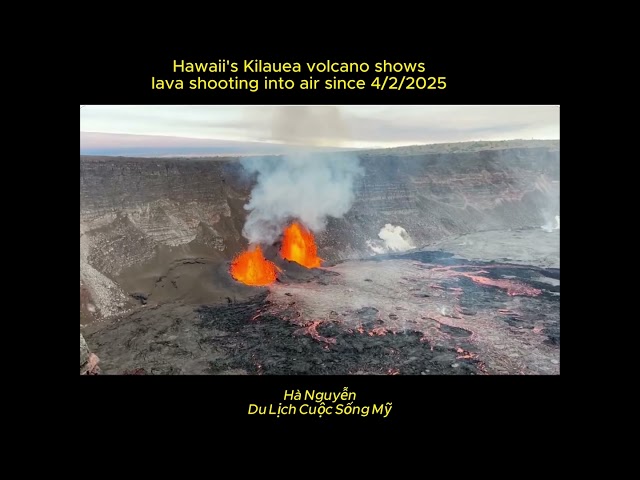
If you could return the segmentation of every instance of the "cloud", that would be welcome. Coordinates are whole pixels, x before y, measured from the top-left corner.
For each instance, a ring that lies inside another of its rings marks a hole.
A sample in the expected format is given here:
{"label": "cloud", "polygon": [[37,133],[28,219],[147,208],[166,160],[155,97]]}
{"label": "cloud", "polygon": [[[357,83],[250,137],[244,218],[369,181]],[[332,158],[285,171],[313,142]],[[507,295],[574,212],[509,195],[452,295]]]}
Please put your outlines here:
{"label": "cloud", "polygon": [[124,156],[205,155],[250,154],[262,155],[267,154],[279,154],[283,152],[283,147],[277,144],[262,142],[244,142],[224,140],[190,138],[165,136],[111,134],[96,132],[81,132],[80,139],[80,155],[119,155]]}
{"label": "cloud", "polygon": [[381,142],[391,142],[401,144],[433,143],[478,140],[497,140],[523,138],[552,139],[559,139],[559,108],[551,106],[522,107],[516,106],[391,106],[386,108],[374,107],[355,110],[348,120],[352,126],[352,140],[367,142],[377,138]]}
{"label": "cloud", "polygon": [[[559,139],[559,106],[440,106],[426,105],[421,106],[358,106],[318,107],[327,113],[318,117],[322,124],[300,126],[307,132],[323,131],[324,143],[338,144],[347,137],[336,132],[348,132],[348,141],[343,146],[356,147],[387,146],[480,140],[537,139]],[[289,109],[294,118],[297,114],[305,123],[310,118],[303,113],[306,107],[246,106],[98,106],[90,105],[80,110],[81,131],[92,132],[180,137],[236,141],[287,140],[285,132],[278,132],[278,126],[272,121],[281,108]]]}

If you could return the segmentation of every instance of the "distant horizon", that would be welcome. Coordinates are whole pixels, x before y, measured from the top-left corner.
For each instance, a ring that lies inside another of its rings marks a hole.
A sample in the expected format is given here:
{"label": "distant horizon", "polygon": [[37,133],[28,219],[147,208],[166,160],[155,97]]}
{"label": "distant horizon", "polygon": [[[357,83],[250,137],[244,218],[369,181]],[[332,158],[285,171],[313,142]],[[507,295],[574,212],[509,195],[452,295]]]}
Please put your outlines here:
{"label": "distant horizon", "polygon": [[480,143],[495,144],[510,142],[559,142],[561,139],[519,138],[496,140],[486,140],[478,139],[453,142],[414,143],[390,146],[358,147],[344,147],[327,145],[322,147],[305,145],[293,145],[289,143],[270,141],[236,141],[217,139],[205,139],[159,135],[109,134],[98,132],[81,132],[81,143],[83,134],[93,136],[92,142],[101,139],[119,140],[117,146],[109,146],[107,141],[101,145],[83,149],[81,144],[80,156],[89,156],[166,157],[170,156],[179,157],[252,156],[259,155],[277,155],[285,153],[291,148],[295,146],[314,151],[368,151],[422,147]]}
{"label": "distant horizon", "polygon": [[381,149],[415,145],[425,145],[479,141],[503,141],[529,139],[550,140],[559,139],[559,106],[440,106],[436,105],[380,106],[253,106],[207,105],[86,105],[80,111],[81,154],[122,155],[128,153],[141,155],[192,154],[240,154],[271,153],[282,150],[285,145],[301,145],[335,149]]}

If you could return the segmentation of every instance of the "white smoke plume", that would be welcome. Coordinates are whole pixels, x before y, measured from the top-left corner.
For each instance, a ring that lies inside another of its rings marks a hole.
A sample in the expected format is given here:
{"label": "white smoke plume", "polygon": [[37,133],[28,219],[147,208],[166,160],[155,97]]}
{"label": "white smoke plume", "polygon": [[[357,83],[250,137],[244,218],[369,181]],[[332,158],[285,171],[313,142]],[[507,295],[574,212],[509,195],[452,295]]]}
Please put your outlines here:
{"label": "white smoke plume", "polygon": [[410,237],[404,227],[387,224],[380,230],[378,236],[380,240],[366,242],[374,253],[379,254],[390,252],[400,252],[409,250],[415,247]]}
{"label": "white smoke plume", "polygon": [[357,156],[348,152],[329,153],[314,151],[315,147],[331,144],[337,147],[345,136],[344,125],[340,120],[338,108],[332,107],[281,107],[276,112],[273,124],[273,137],[297,147],[289,149],[289,153],[281,157],[243,158],[242,165],[249,174],[257,174],[257,183],[252,192],[250,201],[245,207],[249,212],[242,234],[252,243],[272,243],[278,239],[287,223],[293,219],[300,220],[306,227],[315,232],[324,230],[328,217],[340,218],[351,208],[355,195],[354,188],[356,179],[364,173]]}
{"label": "white smoke plume", "polygon": [[272,138],[276,141],[283,142],[288,145],[295,145],[305,147],[339,147],[349,136],[347,125],[342,118],[339,108],[334,106],[285,106],[277,108],[273,111],[272,124]]}
{"label": "white smoke plume", "polygon": [[553,222],[551,221],[546,222],[541,228],[545,231],[549,233],[560,229],[560,216],[556,215]]}

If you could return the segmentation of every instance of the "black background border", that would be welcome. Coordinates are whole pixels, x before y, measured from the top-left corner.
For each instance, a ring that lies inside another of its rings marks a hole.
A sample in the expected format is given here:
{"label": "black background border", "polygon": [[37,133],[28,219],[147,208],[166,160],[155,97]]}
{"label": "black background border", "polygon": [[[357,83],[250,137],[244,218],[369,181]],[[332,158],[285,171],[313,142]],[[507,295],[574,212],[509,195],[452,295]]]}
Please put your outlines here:
{"label": "black background border", "polygon": [[[135,42],[128,37],[119,41],[108,39],[103,46],[93,45],[92,55],[80,54],[80,104],[276,104],[280,105],[365,104],[512,105],[560,105],[560,56],[556,47],[537,39],[526,44],[518,37],[517,54],[508,53],[507,40],[482,42],[476,39],[462,47],[446,42],[438,43],[405,41],[393,48],[349,43],[350,47],[304,46],[298,52],[269,45],[246,48],[237,43],[209,37],[208,42],[183,40],[183,47],[176,46],[175,38],[164,42]],[[101,419],[136,419],[155,426],[174,412],[178,423],[216,424],[230,422],[235,425],[280,427],[293,424],[311,427],[336,424],[378,429],[385,425],[445,424],[445,428],[481,418],[488,425],[507,425],[527,417],[527,425],[537,418],[547,422],[560,397],[561,376],[531,377],[454,376],[324,377],[293,376],[289,377],[133,377],[99,376],[81,378],[81,397],[84,402],[99,401]],[[308,91],[231,92],[227,91],[153,91],[150,87],[152,76],[172,78],[171,66],[174,59],[197,62],[225,59],[240,61],[248,58],[260,58],[266,61],[308,62],[321,60],[372,62],[385,60],[402,62],[426,61],[429,75],[447,77],[447,89],[428,91],[342,91],[336,94],[323,90]],[[286,390],[342,391],[344,386],[357,393],[357,404],[393,402],[393,408],[389,417],[326,416],[322,418],[298,415],[287,417],[247,415],[248,404],[279,404]]]}

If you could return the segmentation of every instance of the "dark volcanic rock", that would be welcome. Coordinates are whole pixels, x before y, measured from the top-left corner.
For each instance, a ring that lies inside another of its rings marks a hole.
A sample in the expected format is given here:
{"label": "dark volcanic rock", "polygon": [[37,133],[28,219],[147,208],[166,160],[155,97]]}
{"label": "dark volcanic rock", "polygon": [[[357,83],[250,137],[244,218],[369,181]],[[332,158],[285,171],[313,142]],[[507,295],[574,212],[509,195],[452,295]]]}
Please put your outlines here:
{"label": "dark volcanic rock", "polygon": [[[88,335],[104,362],[105,373],[131,375],[152,374],[247,374],[262,375],[367,374],[378,375],[401,374],[407,375],[434,374],[468,375],[481,373],[475,360],[456,360],[456,353],[453,349],[430,345],[421,341],[421,334],[414,332],[384,335],[370,335],[370,326],[361,332],[346,329],[338,323],[328,323],[318,327],[318,334],[336,341],[330,345],[304,334],[296,334],[300,327],[280,318],[271,315],[257,316],[267,306],[263,294],[248,301],[224,305],[192,307],[175,304],[167,304],[149,309],[142,309],[119,322],[96,328]],[[451,367],[456,362],[465,368]]]}
{"label": "dark volcanic rock", "polygon": [[146,294],[138,292],[131,294],[131,298],[132,297],[137,300],[143,305],[145,305],[147,304],[148,296],[147,294]]}

